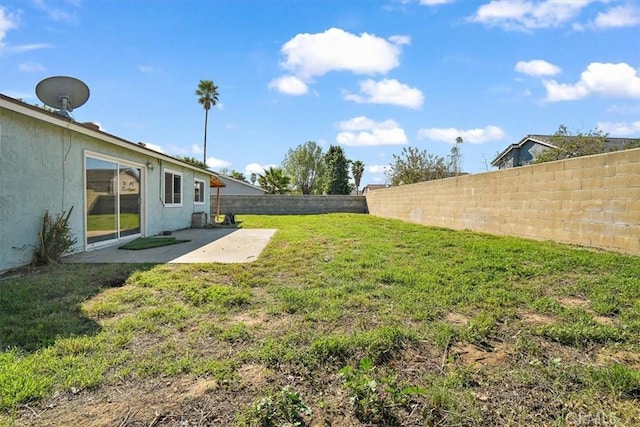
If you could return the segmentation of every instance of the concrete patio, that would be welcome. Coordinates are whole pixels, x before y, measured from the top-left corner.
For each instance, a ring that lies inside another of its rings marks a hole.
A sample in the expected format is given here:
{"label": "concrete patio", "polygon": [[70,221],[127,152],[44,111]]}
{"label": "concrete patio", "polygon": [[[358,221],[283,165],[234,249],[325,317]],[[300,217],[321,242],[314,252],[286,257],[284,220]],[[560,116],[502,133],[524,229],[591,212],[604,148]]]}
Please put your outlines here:
{"label": "concrete patio", "polygon": [[117,248],[121,245],[111,246],[90,251],[71,255],[64,258],[64,262],[77,263],[248,263],[256,260],[277,230],[273,229],[235,229],[213,228],[200,228],[174,231],[171,236],[179,240],[191,240],[187,242],[160,247],[140,250],[122,250]]}

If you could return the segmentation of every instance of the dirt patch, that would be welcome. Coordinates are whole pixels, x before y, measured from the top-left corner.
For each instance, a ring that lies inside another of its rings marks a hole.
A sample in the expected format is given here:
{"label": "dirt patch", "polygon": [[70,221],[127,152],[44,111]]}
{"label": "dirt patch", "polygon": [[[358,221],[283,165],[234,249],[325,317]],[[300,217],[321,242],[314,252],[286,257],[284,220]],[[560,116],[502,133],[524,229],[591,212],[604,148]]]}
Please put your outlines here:
{"label": "dirt patch", "polygon": [[253,313],[243,312],[232,316],[231,319],[234,323],[241,323],[248,327],[252,327],[269,323],[273,319],[269,316],[264,313],[256,312]]}
{"label": "dirt patch", "polygon": [[[167,425],[168,417],[173,418],[183,416],[186,411],[179,409],[189,402],[206,399],[211,395],[217,395],[218,385],[215,380],[205,378],[185,377],[174,377],[169,380],[127,381],[112,385],[89,390],[84,390],[77,393],[59,392],[49,399],[20,412],[16,421],[16,425],[43,426],[53,426],[72,425],[92,427],[105,426],[134,426]],[[190,415],[184,421],[198,420],[195,415]],[[195,423],[181,424],[176,425],[199,425]]]}
{"label": "dirt patch", "polygon": [[450,353],[455,359],[461,361],[464,365],[491,366],[502,365],[507,364],[511,355],[506,345],[501,343],[499,343],[493,346],[485,348],[481,348],[472,344],[457,344],[451,347]]}
{"label": "dirt patch", "polygon": [[575,297],[570,297],[565,297],[558,300],[558,302],[562,305],[566,307],[572,307],[589,308],[589,301],[583,298]]}
{"label": "dirt patch", "polygon": [[271,330],[287,330],[289,325],[294,322],[294,317],[286,315],[274,315],[265,313],[263,312],[256,311],[252,312],[243,312],[235,314],[228,319],[233,323],[241,323],[250,328],[257,329],[268,328]]}
{"label": "dirt patch", "polygon": [[265,384],[269,375],[269,370],[265,366],[258,364],[245,364],[237,371],[243,383],[250,387],[254,387],[258,388]]}
{"label": "dirt patch", "polygon": [[213,391],[218,388],[218,382],[215,380],[203,378],[199,378],[192,384],[186,384],[186,390],[185,395],[193,398],[202,397],[205,393]]}
{"label": "dirt patch", "polygon": [[446,314],[445,319],[446,321],[454,326],[458,326],[462,327],[467,326],[468,322],[469,322],[469,318],[461,314],[452,312],[450,312]]}
{"label": "dirt patch", "polygon": [[526,311],[520,314],[521,319],[525,323],[535,325],[547,325],[551,324],[556,323],[557,319],[552,316],[544,314],[534,312]]}
{"label": "dirt patch", "polygon": [[594,320],[598,323],[602,325],[611,326],[617,326],[619,323],[616,319],[609,317],[597,315],[594,314]]}
{"label": "dirt patch", "polygon": [[596,354],[595,359],[595,363],[604,365],[617,364],[624,364],[634,369],[640,369],[640,354],[628,351],[622,350],[617,351],[613,350],[604,349]]}

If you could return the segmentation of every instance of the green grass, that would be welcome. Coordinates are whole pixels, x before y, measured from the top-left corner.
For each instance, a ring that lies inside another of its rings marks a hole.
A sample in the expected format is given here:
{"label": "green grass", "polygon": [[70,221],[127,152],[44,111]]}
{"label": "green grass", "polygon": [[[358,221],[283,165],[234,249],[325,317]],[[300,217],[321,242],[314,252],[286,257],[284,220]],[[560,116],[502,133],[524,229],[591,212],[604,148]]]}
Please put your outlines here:
{"label": "green grass", "polygon": [[[264,425],[268,422],[319,422],[324,418],[337,425],[377,422],[389,425],[566,425],[571,419],[596,419],[604,411],[622,425],[640,424],[640,258],[556,244],[415,225],[363,215],[334,214],[311,216],[242,216],[243,227],[279,229],[258,260],[250,264],[136,265],[64,265],[24,271],[22,275],[0,281],[0,408],[7,420],[28,421],[30,412],[20,405],[41,410],[56,393],[74,391],[90,395],[125,380],[134,385],[130,405],[136,402],[135,384],[202,378],[216,380],[215,404],[206,395],[172,410],[182,414],[227,414],[217,424]],[[245,372],[252,369],[263,373],[262,383]],[[82,411],[70,401],[67,411]],[[153,420],[140,418],[141,425]]]}
{"label": "green grass", "polygon": [[[116,214],[102,214],[100,215],[89,215],[87,218],[87,230],[89,231],[112,230],[116,228]],[[136,228],[140,226],[140,214],[132,213],[122,213],[120,216],[120,226],[122,230],[127,230]]]}

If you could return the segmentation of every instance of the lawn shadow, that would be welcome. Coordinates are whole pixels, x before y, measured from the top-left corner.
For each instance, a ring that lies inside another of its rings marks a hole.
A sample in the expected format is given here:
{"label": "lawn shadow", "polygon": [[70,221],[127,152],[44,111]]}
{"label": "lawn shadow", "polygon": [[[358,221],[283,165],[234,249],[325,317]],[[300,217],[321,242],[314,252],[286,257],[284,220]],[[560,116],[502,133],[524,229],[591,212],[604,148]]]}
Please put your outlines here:
{"label": "lawn shadow", "polygon": [[56,339],[77,336],[95,335],[100,332],[101,326],[92,319],[82,314],[81,303],[109,288],[122,286],[133,272],[151,269],[156,264],[61,264],[41,267],[27,267],[13,271],[0,277],[0,351],[17,348],[25,352],[33,352],[54,344]]}

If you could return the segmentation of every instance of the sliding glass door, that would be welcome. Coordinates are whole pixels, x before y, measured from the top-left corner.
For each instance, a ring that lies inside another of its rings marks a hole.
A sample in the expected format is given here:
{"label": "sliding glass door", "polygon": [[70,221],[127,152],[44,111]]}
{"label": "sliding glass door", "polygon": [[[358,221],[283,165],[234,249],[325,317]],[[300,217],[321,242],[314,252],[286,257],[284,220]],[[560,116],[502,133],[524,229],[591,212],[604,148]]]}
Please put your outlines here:
{"label": "sliding glass door", "polygon": [[93,245],[103,242],[115,240],[124,237],[141,233],[141,168],[125,164],[118,161],[87,156],[85,162],[86,200],[86,225],[87,245]]}

